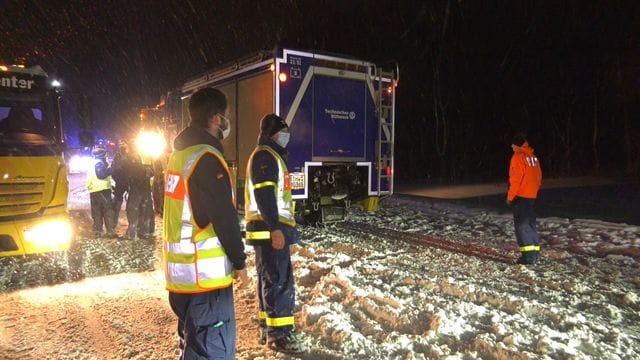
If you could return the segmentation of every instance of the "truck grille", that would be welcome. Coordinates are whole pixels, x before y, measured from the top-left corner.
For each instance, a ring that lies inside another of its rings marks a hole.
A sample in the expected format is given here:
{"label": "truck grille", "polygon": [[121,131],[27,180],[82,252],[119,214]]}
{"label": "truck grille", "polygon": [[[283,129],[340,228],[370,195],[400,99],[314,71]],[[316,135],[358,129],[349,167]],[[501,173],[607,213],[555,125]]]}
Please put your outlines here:
{"label": "truck grille", "polygon": [[0,217],[5,216],[11,216],[28,214],[37,212],[42,206],[43,199],[44,195],[45,185],[43,182],[32,182],[30,183],[4,183],[0,184]]}

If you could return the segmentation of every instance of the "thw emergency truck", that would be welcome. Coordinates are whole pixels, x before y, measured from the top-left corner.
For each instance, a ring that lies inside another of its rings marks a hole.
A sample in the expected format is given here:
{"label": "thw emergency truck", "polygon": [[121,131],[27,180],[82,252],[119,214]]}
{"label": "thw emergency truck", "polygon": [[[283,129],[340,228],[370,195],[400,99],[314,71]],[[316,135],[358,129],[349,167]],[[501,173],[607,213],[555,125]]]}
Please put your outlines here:
{"label": "thw emergency truck", "polygon": [[[398,75],[397,64],[386,70],[370,62],[346,57],[280,48],[272,51],[264,51],[207,72],[185,83],[180,89],[182,114],[178,119],[177,130],[189,125],[188,102],[191,94],[203,87],[215,87],[227,95],[232,129],[230,136],[223,141],[226,157],[236,176],[237,193],[242,194],[248,157],[254,149],[259,132],[259,121],[265,114],[274,113],[284,118],[290,128],[291,138],[288,147],[288,166],[298,218],[314,221],[330,221],[342,219],[352,202],[363,200],[371,206],[376,206],[378,197],[393,194],[395,98]],[[243,209],[240,195],[238,207]]]}
{"label": "thw emergency truck", "polygon": [[63,156],[64,145],[59,104],[59,94],[41,67],[0,66],[0,256],[7,256],[56,251],[64,251],[69,248],[72,235],[67,208],[68,185],[66,168]]}

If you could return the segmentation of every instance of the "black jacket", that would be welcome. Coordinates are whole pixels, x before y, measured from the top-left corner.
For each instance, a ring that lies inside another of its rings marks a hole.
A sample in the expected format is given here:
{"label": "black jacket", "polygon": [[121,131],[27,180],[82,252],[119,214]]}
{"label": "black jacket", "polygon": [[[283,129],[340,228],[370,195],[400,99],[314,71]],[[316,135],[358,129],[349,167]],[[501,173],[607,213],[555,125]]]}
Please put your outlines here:
{"label": "black jacket", "polygon": [[137,191],[142,192],[151,192],[150,180],[153,175],[153,171],[150,165],[143,164],[139,155],[131,158],[129,165],[128,173],[128,177],[129,191],[133,192]]}
{"label": "black jacket", "polygon": [[131,173],[131,158],[129,154],[121,151],[118,151],[115,155],[111,165],[112,170],[112,177],[115,182],[115,188],[128,189],[129,185],[129,176]]}
{"label": "black jacket", "polygon": [[97,178],[103,180],[108,177],[112,175],[112,169],[108,164],[106,158],[100,158],[97,160],[100,160],[95,163],[95,170]]}
{"label": "black jacket", "polygon": [[[190,198],[194,219],[199,227],[204,228],[211,222],[225,250],[235,269],[240,270],[245,268],[246,256],[241,236],[238,215],[232,199],[232,191],[228,174],[219,160],[214,155],[206,154],[196,163],[187,184],[190,191]],[[201,128],[191,126],[182,131],[176,138],[174,142],[174,149],[183,150],[193,145],[202,144],[210,145],[223,153],[223,148],[220,141]]]}
{"label": "black jacket", "polygon": [[151,192],[150,180],[153,175],[153,169],[151,165],[143,164],[140,156],[136,153],[130,153],[118,152],[114,157],[111,167],[113,169],[112,174],[113,179],[116,183],[116,187],[126,189],[132,192],[138,192],[142,193],[147,192]]}

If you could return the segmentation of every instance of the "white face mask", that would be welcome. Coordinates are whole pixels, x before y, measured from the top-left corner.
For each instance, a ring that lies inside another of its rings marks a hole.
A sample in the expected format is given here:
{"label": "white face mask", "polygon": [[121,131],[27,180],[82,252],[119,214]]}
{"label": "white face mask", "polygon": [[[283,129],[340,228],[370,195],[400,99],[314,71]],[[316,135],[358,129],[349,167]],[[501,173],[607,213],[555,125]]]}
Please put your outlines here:
{"label": "white face mask", "polygon": [[279,145],[284,148],[288,145],[290,138],[290,133],[280,132],[278,132],[275,137],[274,141]]}
{"label": "white face mask", "polygon": [[221,134],[221,140],[222,140],[226,139],[229,135],[231,130],[231,127],[230,120],[224,116],[220,114],[221,119],[225,120],[226,126],[223,130],[222,126],[222,122],[221,125],[219,128],[219,134]]}

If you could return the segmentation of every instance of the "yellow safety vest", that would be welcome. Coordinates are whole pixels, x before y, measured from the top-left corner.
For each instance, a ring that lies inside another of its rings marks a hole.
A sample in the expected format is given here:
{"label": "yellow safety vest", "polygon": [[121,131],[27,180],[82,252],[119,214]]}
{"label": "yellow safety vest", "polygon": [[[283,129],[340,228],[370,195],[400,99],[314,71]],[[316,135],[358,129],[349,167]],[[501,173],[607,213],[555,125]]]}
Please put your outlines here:
{"label": "yellow safety vest", "polygon": [[211,223],[204,228],[200,228],[194,220],[190,199],[188,184],[188,180],[201,157],[207,154],[216,156],[229,175],[228,167],[221,153],[210,145],[198,144],[179,151],[174,151],[170,157],[165,177],[163,244],[163,256],[165,265],[166,287],[169,291],[179,293],[198,293],[231,286],[233,279],[232,271],[233,267]]}
{"label": "yellow safety vest", "polygon": [[[285,162],[282,158],[276,151],[269,147],[264,145],[259,145],[254,150],[249,159],[246,171],[245,194],[245,220],[247,224],[251,222],[260,221],[264,221],[259,209],[257,203],[253,190],[264,187],[273,186],[278,209],[280,223],[293,227],[296,225],[294,214],[294,204],[292,199],[291,184],[287,166]],[[278,165],[278,184],[270,181],[256,184],[253,183],[251,167],[255,154],[262,150],[266,150],[274,157]],[[270,235],[269,231],[247,231],[246,236],[247,242],[255,244],[255,241],[261,241],[270,240]]]}
{"label": "yellow safety vest", "polygon": [[86,188],[88,189],[89,193],[92,193],[101,191],[111,189],[112,185],[112,179],[110,175],[104,179],[98,179],[96,172],[95,167],[101,160],[94,159],[93,164],[87,171],[87,175],[85,183]]}

